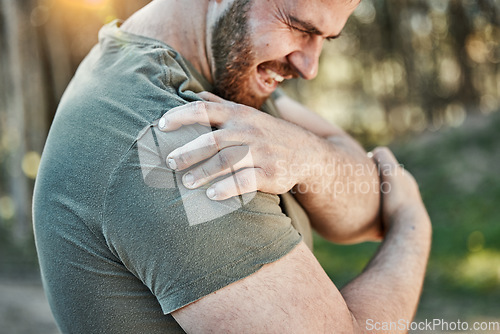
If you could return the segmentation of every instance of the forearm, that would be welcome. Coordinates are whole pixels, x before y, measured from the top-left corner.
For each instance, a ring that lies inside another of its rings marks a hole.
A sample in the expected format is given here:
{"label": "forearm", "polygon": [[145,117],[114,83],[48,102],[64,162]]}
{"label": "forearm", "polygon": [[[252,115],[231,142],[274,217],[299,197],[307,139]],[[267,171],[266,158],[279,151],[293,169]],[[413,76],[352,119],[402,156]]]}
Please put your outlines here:
{"label": "forearm", "polygon": [[340,134],[327,139],[319,138],[310,138],[312,150],[309,156],[310,170],[315,172],[309,174],[310,178],[304,178],[302,183],[297,184],[294,189],[295,196],[308,213],[313,226],[322,236],[331,241],[343,243],[354,242],[379,238],[381,233],[379,216],[380,202],[380,183],[377,168],[372,159],[368,158],[363,148],[353,139],[346,134]]}
{"label": "forearm", "polygon": [[366,329],[367,321],[371,318],[371,323],[378,322],[386,322],[405,323],[413,318],[421,291],[431,242],[431,228],[428,216],[423,207],[416,207],[398,216],[397,221],[393,222],[378,252],[361,275],[342,289],[341,292],[357,323],[362,329]]}

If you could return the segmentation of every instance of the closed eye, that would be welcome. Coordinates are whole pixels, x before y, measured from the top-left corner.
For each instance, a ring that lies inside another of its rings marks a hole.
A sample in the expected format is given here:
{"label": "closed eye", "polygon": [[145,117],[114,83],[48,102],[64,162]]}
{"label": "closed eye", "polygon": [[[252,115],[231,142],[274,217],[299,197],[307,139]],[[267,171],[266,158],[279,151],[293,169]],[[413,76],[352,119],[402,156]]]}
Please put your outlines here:
{"label": "closed eye", "polygon": [[342,35],[340,34],[333,36],[329,36],[325,38],[326,40],[326,41],[330,42],[328,41],[332,41],[340,37]]}
{"label": "closed eye", "polygon": [[315,25],[309,22],[300,19],[292,15],[288,15],[282,10],[278,8],[278,18],[290,29],[307,35],[314,36],[322,36],[325,40],[330,41],[339,38],[340,34],[323,37],[324,35]]}
{"label": "closed eye", "polygon": [[311,32],[304,29],[302,29],[298,27],[294,26],[290,26],[290,29],[297,31],[304,34],[311,35],[313,34]]}
{"label": "closed eye", "polygon": [[[310,35],[323,36],[315,31],[312,31],[295,26],[291,25],[289,25],[290,30],[291,29],[307,35]],[[328,42],[332,41],[340,37],[342,35],[340,34],[337,35],[324,37],[324,39]]]}

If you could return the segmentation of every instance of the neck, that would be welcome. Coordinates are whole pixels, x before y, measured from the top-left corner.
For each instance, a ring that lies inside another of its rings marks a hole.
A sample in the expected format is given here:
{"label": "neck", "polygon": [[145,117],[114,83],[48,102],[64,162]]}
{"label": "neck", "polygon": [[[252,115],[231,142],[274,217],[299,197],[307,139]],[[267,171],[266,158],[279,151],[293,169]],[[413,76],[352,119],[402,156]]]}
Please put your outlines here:
{"label": "neck", "polygon": [[190,0],[155,0],[137,12],[121,25],[121,29],[127,32],[159,40],[164,42],[176,50],[185,58],[211,83],[213,82],[211,61],[210,36],[207,36],[207,19],[208,1]]}

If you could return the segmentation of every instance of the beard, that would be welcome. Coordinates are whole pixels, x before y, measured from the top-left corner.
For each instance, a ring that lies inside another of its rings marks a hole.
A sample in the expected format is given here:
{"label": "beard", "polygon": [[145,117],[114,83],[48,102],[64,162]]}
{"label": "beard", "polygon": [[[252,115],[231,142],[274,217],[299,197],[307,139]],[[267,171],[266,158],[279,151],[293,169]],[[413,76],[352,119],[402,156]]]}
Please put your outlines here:
{"label": "beard", "polygon": [[248,17],[248,13],[251,6],[251,0],[236,0],[216,23],[212,35],[212,53],[214,60],[215,71],[214,76],[214,93],[224,99],[243,104],[259,109],[269,96],[259,96],[250,89],[250,77],[254,75],[253,66],[255,62],[255,55],[253,49],[253,45],[249,34]]}

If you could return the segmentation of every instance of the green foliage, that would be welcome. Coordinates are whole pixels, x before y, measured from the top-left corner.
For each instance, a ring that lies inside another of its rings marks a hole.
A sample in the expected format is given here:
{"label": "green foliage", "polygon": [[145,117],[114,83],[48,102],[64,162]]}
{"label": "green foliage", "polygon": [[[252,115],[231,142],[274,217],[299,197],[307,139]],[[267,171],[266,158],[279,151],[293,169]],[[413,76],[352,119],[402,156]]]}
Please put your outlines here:
{"label": "green foliage", "polygon": [[288,92],[329,120],[351,131],[365,144],[390,142],[395,138],[408,133],[419,133],[426,129],[436,130],[461,124],[466,114],[472,110],[480,110],[485,113],[498,109],[500,105],[499,81],[500,45],[500,12],[498,4],[493,1],[435,1],[431,0],[411,1],[363,0],[350,18],[339,39],[325,45],[320,61],[318,76],[312,83],[292,82],[287,87]]}

